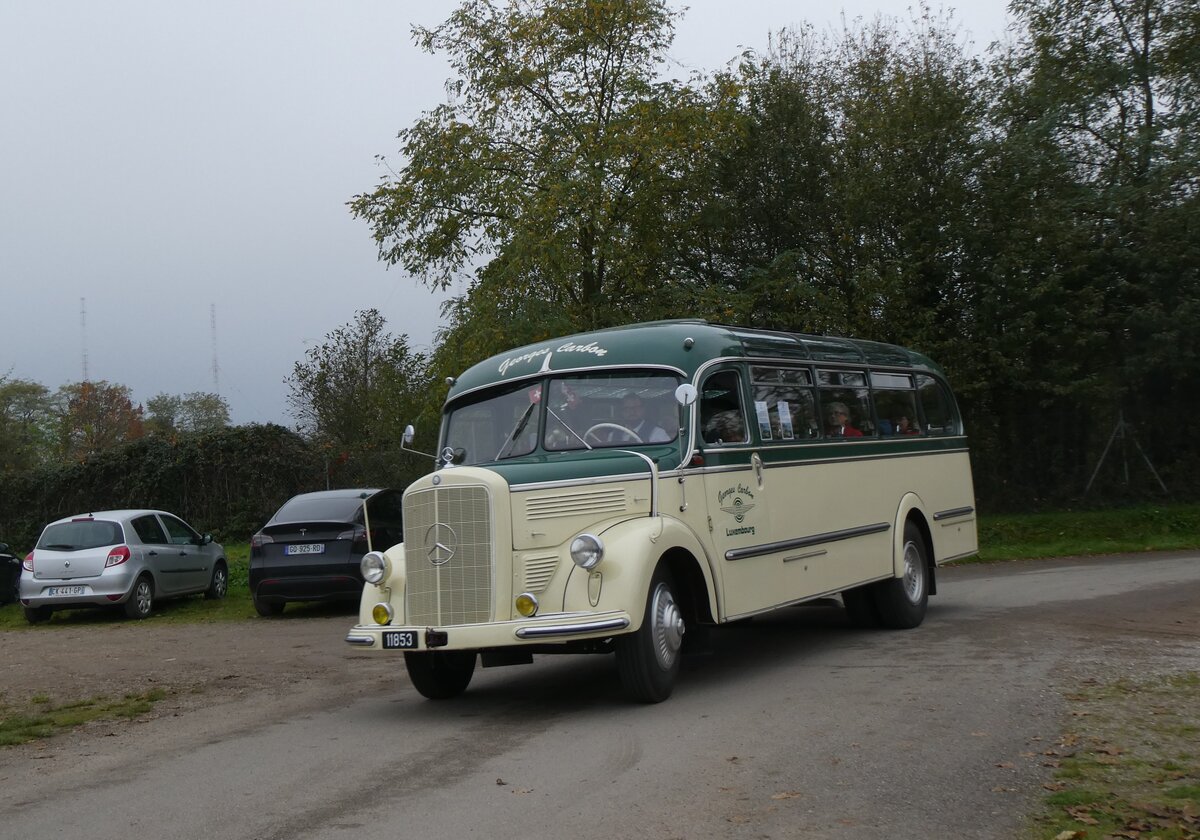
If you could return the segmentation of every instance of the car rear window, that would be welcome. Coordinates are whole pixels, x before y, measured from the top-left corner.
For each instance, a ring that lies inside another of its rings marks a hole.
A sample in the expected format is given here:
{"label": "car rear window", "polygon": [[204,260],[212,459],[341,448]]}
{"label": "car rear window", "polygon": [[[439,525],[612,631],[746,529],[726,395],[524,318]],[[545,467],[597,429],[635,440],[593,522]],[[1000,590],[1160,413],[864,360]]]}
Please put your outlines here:
{"label": "car rear window", "polygon": [[354,522],[364,500],[356,495],[352,497],[324,498],[294,498],[283,505],[271,520],[276,523],[318,521]]}
{"label": "car rear window", "polygon": [[81,520],[50,525],[46,527],[35,548],[42,549],[64,551],[75,551],[115,545],[124,542],[123,533],[119,523],[99,520]]}

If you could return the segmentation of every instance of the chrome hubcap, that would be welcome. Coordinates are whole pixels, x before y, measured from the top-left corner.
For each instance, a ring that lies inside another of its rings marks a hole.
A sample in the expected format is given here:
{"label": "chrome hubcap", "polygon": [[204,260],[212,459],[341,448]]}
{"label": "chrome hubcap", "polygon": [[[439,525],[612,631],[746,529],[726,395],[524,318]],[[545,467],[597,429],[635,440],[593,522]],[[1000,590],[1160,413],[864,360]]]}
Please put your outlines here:
{"label": "chrome hubcap", "polygon": [[685,628],[682,616],[669,588],[665,583],[659,583],[653,595],[650,614],[650,634],[658,664],[664,670],[668,670],[673,666],[681,648]]}
{"label": "chrome hubcap", "polygon": [[915,543],[910,541],[905,544],[904,551],[904,569],[903,582],[906,595],[909,601],[914,604],[918,604],[923,597],[925,582],[925,571],[921,554]]}

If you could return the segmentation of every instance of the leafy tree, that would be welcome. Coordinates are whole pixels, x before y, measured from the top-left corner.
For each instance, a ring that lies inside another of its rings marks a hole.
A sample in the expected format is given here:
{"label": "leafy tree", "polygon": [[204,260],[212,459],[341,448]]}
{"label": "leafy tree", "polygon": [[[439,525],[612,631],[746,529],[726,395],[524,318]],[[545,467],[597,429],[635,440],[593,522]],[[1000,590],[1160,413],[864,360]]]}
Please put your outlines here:
{"label": "leafy tree", "polygon": [[121,443],[140,438],[144,432],[142,420],[143,409],[132,402],[130,389],[126,386],[110,384],[105,381],[86,381],[61,386],[57,394],[59,402],[59,430],[60,450],[64,458],[70,461],[78,461]]}
{"label": "leafy tree", "polygon": [[0,472],[13,472],[26,470],[53,459],[55,418],[51,396],[46,386],[29,380],[13,379],[3,376],[0,380]]}
{"label": "leafy tree", "polygon": [[430,388],[426,355],[410,350],[406,335],[394,336],[386,331],[386,321],[376,309],[358,311],[354,321],[329,333],[324,343],[309,350],[304,361],[297,362],[287,382],[292,390],[287,401],[301,431],[325,449],[329,469],[358,458],[362,463],[350,473],[379,483],[399,483],[396,475],[403,467],[399,446],[404,427],[415,420],[427,401]]}
{"label": "leafy tree", "polygon": [[182,398],[177,395],[170,395],[162,393],[147,400],[144,407],[145,413],[144,427],[147,433],[159,435],[168,435],[176,432],[182,403]]}
{"label": "leafy tree", "polygon": [[[629,319],[646,293],[661,286],[669,210],[685,180],[680,178],[712,129],[703,106],[687,86],[653,81],[673,37],[676,15],[661,0],[512,0],[502,6],[488,0],[465,0],[441,27],[413,29],[423,50],[446,53],[457,76],[447,83],[448,100],[399,133],[405,167],[350,203],[354,214],[370,223],[383,261],[400,265],[432,286],[448,288],[463,271],[477,266],[477,277],[456,313],[451,335],[493,333],[499,325],[521,326],[508,318],[531,298],[580,329]],[[512,342],[487,348],[491,353]]]}
{"label": "leafy tree", "polygon": [[214,393],[194,392],[181,396],[160,394],[146,402],[145,409],[148,415],[145,422],[147,431],[160,434],[204,432],[224,428],[229,425],[229,409],[225,399]]}
{"label": "leafy tree", "polygon": [[[1037,384],[1035,400],[1010,393],[1009,402],[1028,407],[1016,427],[1049,429],[1023,448],[1030,460],[1015,458],[1000,464],[1041,477],[1041,490],[1084,486],[1121,412],[1138,427],[1151,455],[1176,488],[1193,486],[1200,457],[1183,423],[1163,423],[1163,418],[1192,415],[1193,382],[1200,374],[1200,242],[1200,200],[1195,189],[1200,172],[1200,19],[1193,3],[1176,0],[1018,0],[1011,9],[1028,30],[996,65],[1002,86],[996,99],[997,153],[983,191],[997,233],[990,266],[995,297],[988,328],[1016,348],[1017,379]],[[1009,361],[998,343],[996,358],[1004,367]]]}

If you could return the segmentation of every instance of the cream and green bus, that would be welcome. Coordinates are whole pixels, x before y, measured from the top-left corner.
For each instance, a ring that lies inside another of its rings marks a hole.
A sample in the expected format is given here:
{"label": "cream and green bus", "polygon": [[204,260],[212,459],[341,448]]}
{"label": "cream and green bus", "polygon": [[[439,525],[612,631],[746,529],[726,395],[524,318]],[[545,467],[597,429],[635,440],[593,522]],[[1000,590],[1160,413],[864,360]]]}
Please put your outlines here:
{"label": "cream and green bus", "polygon": [[[536,653],[615,653],[623,687],[636,701],[661,702],[672,692],[688,632],[838,594],[855,625],[903,629],[919,626],[936,587],[936,566],[977,551],[976,518],[967,443],[954,397],[939,367],[917,352],[883,343],[715,325],[694,319],[638,324],[550,340],[507,352],[473,366],[452,382],[444,409],[433,471],[406,488],[403,505],[404,542],[363,558],[364,587],[357,621],[345,641],[381,656],[403,657],[414,688],[428,698],[449,698],[466,690],[476,667],[530,663]],[[410,426],[404,443],[418,451]]]}

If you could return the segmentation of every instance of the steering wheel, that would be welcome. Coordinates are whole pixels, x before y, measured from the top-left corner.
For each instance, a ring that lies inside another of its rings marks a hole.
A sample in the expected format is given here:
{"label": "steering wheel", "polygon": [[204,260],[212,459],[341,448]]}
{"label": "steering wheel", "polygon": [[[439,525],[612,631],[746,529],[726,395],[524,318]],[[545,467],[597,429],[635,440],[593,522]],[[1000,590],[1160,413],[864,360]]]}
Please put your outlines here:
{"label": "steering wheel", "polygon": [[632,430],[626,427],[616,423],[606,422],[602,422],[592,425],[584,434],[583,439],[594,438],[595,443],[600,444],[608,443],[609,441],[601,440],[599,436],[595,434],[597,431],[606,429],[620,432],[635,442],[639,443],[643,442],[639,436]]}

